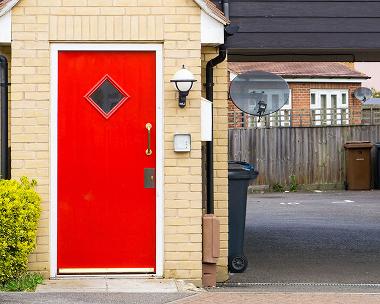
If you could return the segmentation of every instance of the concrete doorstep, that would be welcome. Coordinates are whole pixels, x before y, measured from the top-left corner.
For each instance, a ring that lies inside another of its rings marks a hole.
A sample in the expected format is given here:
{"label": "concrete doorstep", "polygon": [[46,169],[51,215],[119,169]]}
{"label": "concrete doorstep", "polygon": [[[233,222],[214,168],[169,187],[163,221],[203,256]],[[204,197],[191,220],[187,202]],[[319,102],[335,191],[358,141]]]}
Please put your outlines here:
{"label": "concrete doorstep", "polygon": [[95,278],[80,278],[49,280],[45,280],[42,284],[37,287],[36,291],[37,293],[72,292],[95,292],[118,293],[175,293],[194,292],[202,290],[191,283],[186,282],[182,280],[166,279],[158,279],[152,278],[148,279],[142,278],[123,278],[101,277]]}

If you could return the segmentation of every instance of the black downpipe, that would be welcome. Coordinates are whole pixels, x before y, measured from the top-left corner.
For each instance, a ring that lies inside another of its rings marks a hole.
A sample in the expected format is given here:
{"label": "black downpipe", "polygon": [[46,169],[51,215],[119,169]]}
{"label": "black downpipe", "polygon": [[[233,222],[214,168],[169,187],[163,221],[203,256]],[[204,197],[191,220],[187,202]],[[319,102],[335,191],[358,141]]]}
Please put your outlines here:
{"label": "black downpipe", "polygon": [[206,157],[207,167],[207,214],[214,214],[214,178],[213,149],[213,85],[214,87],[213,78],[213,68],[217,65],[222,62],[226,59],[227,53],[225,45],[224,44],[219,47],[219,52],[218,56],[214,58],[207,62],[206,69],[206,99],[211,100],[212,108],[211,114],[212,124],[212,136],[211,141],[208,141],[206,145],[207,151]]}
{"label": "black downpipe", "polygon": [[1,116],[0,114],[1,120],[1,179],[10,179],[9,161],[8,144],[8,85],[9,87],[8,78],[8,62],[5,56],[0,55],[0,86],[1,96],[0,94],[1,102]]}

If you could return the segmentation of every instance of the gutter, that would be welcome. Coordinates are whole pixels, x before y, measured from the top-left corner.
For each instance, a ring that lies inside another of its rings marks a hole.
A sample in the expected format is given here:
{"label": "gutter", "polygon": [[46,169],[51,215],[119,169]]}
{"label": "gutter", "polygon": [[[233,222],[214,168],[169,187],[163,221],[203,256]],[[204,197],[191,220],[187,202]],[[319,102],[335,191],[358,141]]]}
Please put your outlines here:
{"label": "gutter", "polygon": [[1,179],[10,179],[9,160],[8,135],[8,86],[10,85],[8,82],[8,62],[5,56],[0,55],[0,87],[1,95],[0,93],[1,103],[1,149]]}

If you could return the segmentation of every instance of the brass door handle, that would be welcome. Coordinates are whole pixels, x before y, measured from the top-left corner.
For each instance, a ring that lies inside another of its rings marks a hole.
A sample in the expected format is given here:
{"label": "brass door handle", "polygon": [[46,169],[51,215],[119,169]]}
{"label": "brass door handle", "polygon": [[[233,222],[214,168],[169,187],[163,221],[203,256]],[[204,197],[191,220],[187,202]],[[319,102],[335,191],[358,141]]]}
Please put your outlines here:
{"label": "brass door handle", "polygon": [[145,152],[147,156],[148,156],[152,155],[151,144],[151,133],[152,125],[149,123],[146,124],[146,128],[148,131],[148,147]]}

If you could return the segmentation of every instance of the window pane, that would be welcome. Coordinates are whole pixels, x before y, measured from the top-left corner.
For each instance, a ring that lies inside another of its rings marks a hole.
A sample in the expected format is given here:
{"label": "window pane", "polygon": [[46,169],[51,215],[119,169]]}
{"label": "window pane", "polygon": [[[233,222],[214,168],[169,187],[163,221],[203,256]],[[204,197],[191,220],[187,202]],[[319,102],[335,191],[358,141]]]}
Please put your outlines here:
{"label": "window pane", "polygon": [[316,97],[315,93],[311,93],[311,105],[315,105],[316,103]]}
{"label": "window pane", "polygon": [[347,94],[346,93],[342,93],[342,104],[345,105],[347,104]]}
{"label": "window pane", "polygon": [[289,97],[290,94],[289,93],[285,93],[284,96],[284,98],[286,101],[285,105],[289,105],[290,103],[290,95]]}
{"label": "window pane", "polygon": [[322,96],[321,94],[321,106],[322,108],[326,108],[327,106],[327,95],[323,94]]}
{"label": "window pane", "polygon": [[279,103],[280,99],[278,94],[274,94],[273,96],[272,94],[272,100],[273,108],[277,108],[278,110],[279,106]]}
{"label": "window pane", "polygon": [[332,108],[336,109],[337,107],[337,95],[331,95],[331,98]]}
{"label": "window pane", "polygon": [[107,114],[113,110],[119,103],[124,97],[116,87],[107,79],[105,79],[103,83],[90,95],[90,99],[92,99],[95,103],[102,110]]}

